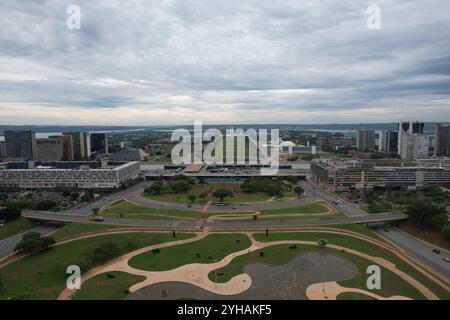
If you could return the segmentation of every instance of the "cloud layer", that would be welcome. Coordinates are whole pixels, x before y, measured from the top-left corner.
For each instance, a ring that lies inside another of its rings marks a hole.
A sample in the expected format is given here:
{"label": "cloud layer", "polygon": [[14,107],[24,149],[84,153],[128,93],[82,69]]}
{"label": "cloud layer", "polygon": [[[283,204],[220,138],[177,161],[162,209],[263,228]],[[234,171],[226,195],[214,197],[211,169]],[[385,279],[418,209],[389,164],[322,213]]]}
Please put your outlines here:
{"label": "cloud layer", "polygon": [[[0,123],[5,124],[104,124],[131,125],[178,124],[199,120],[209,123],[309,123],[389,122],[406,119],[431,121],[450,120],[450,2],[446,0],[379,0],[374,3],[381,8],[382,30],[369,30],[366,26],[368,2],[356,0],[124,0],[31,0],[27,1],[1,0],[0,7]],[[73,3],[81,8],[81,30],[66,29],[66,8]]]}

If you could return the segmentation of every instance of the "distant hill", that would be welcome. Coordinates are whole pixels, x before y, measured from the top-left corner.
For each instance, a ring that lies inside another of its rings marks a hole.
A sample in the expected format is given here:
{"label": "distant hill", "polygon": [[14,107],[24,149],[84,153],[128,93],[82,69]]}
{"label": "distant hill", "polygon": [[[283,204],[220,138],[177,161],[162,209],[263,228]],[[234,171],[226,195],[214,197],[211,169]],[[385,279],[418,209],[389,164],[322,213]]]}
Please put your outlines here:
{"label": "distant hill", "polygon": [[[235,124],[231,127],[244,129],[253,128],[258,129],[263,128],[268,129],[277,128],[283,130],[356,130],[366,129],[373,130],[397,130],[397,123],[361,123],[357,124],[275,124]],[[0,135],[3,135],[4,130],[34,130],[38,133],[47,133],[69,131],[119,131],[145,129],[149,130],[156,129],[160,129],[171,130],[177,128],[184,128],[191,129],[193,125],[189,124],[188,125],[162,126],[61,126],[52,126],[46,125],[42,126],[36,125],[0,125]],[[231,126],[223,124],[221,125],[205,125],[203,129],[216,128],[223,130],[228,128]],[[436,123],[425,123],[425,131],[430,133],[434,131],[434,127]]]}

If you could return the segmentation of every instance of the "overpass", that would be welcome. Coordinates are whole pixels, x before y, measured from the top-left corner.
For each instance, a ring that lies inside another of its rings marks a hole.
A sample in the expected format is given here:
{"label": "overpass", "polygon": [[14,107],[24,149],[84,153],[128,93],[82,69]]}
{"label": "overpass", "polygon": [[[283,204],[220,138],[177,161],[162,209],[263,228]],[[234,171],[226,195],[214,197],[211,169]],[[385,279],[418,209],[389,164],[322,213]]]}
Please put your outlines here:
{"label": "overpass", "polygon": [[91,222],[88,216],[84,215],[34,211],[27,210],[22,213],[24,217],[38,224],[44,222],[70,223],[74,222],[81,223],[90,223],[112,225],[117,225],[127,227],[141,227],[161,230],[188,229],[199,230],[197,229],[207,228],[211,230],[242,230],[248,231],[266,229],[292,229],[304,227],[324,226],[350,224],[368,224],[391,223],[407,219],[407,215],[401,213],[375,214],[360,216],[355,216],[323,220],[282,220],[278,221],[261,219],[256,221],[212,221],[200,220],[196,221],[188,220],[140,220],[112,218],[105,217],[103,222]]}

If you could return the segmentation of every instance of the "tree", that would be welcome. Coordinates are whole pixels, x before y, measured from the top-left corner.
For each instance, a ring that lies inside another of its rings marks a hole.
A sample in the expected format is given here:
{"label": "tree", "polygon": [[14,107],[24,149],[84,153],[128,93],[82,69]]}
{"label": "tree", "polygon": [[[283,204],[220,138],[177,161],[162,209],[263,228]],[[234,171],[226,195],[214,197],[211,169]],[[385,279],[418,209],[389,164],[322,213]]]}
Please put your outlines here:
{"label": "tree", "polygon": [[17,244],[14,250],[20,253],[36,254],[45,250],[55,243],[54,239],[50,237],[42,237],[39,233],[30,231],[23,236],[21,241]]}
{"label": "tree", "polygon": [[450,237],[450,224],[445,225],[442,229],[442,232],[448,237]]}
{"label": "tree", "polygon": [[11,221],[18,219],[21,215],[21,210],[17,208],[10,208],[6,207],[8,208],[0,209],[0,220]]}
{"label": "tree", "polygon": [[162,194],[164,190],[164,186],[162,181],[157,181],[155,182],[144,190],[146,192],[144,193],[149,193],[154,195],[158,195]]}
{"label": "tree", "polygon": [[208,196],[209,195],[205,192],[204,192],[199,195],[199,199],[203,200],[207,198]]}
{"label": "tree", "polygon": [[420,201],[416,201],[409,205],[405,211],[405,212],[412,220],[421,225],[425,227],[434,228],[441,228],[448,223],[448,219],[446,215],[446,211],[445,207],[434,203],[430,200]]}
{"label": "tree", "polygon": [[0,289],[3,288],[4,285],[3,284],[2,278],[0,274]]}
{"label": "tree", "polygon": [[93,214],[96,215],[97,215],[100,210],[100,208],[96,207],[92,209]]}
{"label": "tree", "polygon": [[192,189],[192,185],[189,180],[183,179],[181,180],[179,180],[171,184],[171,189],[172,189],[174,193],[178,194],[179,193],[187,193],[188,191]]}
{"label": "tree", "polygon": [[226,189],[218,189],[213,193],[213,197],[220,199],[221,202],[223,202],[225,198],[234,196],[233,195],[233,194],[230,190]]}
{"label": "tree", "polygon": [[189,194],[188,197],[188,198],[192,204],[194,203],[197,197],[195,197],[197,196],[193,194]]}
{"label": "tree", "polygon": [[318,242],[319,247],[321,248],[325,248],[328,243],[327,240],[323,239],[320,239]]}
{"label": "tree", "polygon": [[294,191],[297,195],[299,197],[304,194],[304,189],[300,186],[296,186],[294,189]]}

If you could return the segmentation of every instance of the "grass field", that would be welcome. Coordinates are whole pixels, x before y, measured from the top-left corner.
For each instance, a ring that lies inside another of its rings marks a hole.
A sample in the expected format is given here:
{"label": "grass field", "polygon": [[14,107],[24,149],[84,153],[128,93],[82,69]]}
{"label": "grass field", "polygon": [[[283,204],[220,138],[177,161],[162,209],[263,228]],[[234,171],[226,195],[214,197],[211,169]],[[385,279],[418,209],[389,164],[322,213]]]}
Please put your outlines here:
{"label": "grass field", "polygon": [[[39,254],[27,257],[12,263],[0,269],[0,277],[2,278],[3,286],[0,290],[0,299],[56,299],[59,294],[65,287],[67,277],[66,268],[71,265],[77,265],[83,254],[95,248],[101,243],[116,243],[119,249],[118,255],[122,255],[143,247],[155,244],[173,241],[174,239],[169,233],[128,233],[126,234],[117,234],[100,236],[78,240],[57,246]],[[188,238],[193,236],[193,234],[184,234],[178,233],[176,240]]]}
{"label": "grass field", "polygon": [[174,247],[165,248],[161,249],[159,253],[149,252],[136,256],[129,261],[130,266],[138,269],[150,271],[160,271],[171,270],[190,263],[213,263],[217,260],[220,260],[231,253],[239,251],[249,247],[251,243],[247,236],[242,234],[211,234],[204,239],[191,243],[181,245]]}
{"label": "grass field", "polygon": [[100,233],[119,228],[123,228],[123,226],[105,225],[101,224],[77,223],[71,223],[58,230],[51,235],[55,240],[55,241],[59,242],[78,237]]}
{"label": "grass field", "polygon": [[83,283],[81,290],[77,291],[72,299],[75,300],[124,300],[128,294],[129,287],[146,279],[144,277],[122,272],[111,272],[109,273],[103,273],[92,278]]}
{"label": "grass field", "polygon": [[[160,208],[152,208],[146,207],[129,202],[122,201],[109,207],[104,209],[102,214],[113,217],[120,217],[120,214],[123,214],[123,218],[138,219],[145,219],[162,220],[165,216],[168,219],[181,219],[185,218],[198,219],[205,219],[218,214],[216,213],[205,213],[197,211],[180,210]],[[242,212],[230,211],[230,214],[243,214]]]}
{"label": "grass field", "polygon": [[0,226],[0,240],[25,232],[33,228],[33,224],[26,219],[21,217],[19,219],[3,224],[3,226]]}
{"label": "grass field", "polygon": [[[233,260],[229,265],[224,268],[217,270],[217,276],[218,282],[226,282],[235,276],[243,273],[243,269],[246,265],[254,263],[262,263],[272,265],[284,265],[290,262],[294,257],[303,252],[313,252],[318,251],[331,254],[345,258],[353,262],[358,267],[358,274],[355,278],[339,283],[344,286],[366,289],[365,285],[367,276],[365,272],[368,265],[373,264],[361,258],[344,252],[327,248],[325,249],[320,249],[316,246],[304,245],[297,245],[294,249],[289,245],[278,245],[270,247],[241,256]],[[381,296],[404,295],[416,299],[424,299],[421,293],[402,279],[388,270],[381,267],[383,278],[382,290],[376,292]],[[214,271],[209,274],[210,280],[214,281],[215,275]],[[260,256],[261,251],[264,255]]]}
{"label": "grass field", "polygon": [[316,214],[325,213],[329,211],[329,209],[325,206],[321,204],[316,203],[312,203],[310,204],[302,205],[300,206],[282,209],[266,210],[261,211],[262,215],[269,214]]}
{"label": "grass field", "polygon": [[[216,202],[218,199],[213,197],[212,195],[215,190],[221,189],[225,189],[229,190],[233,192],[233,197],[229,197],[224,200],[231,203],[250,202],[254,202],[265,201],[271,198],[271,197],[264,193],[260,192],[252,193],[248,193],[240,192],[239,185],[233,184],[221,183],[223,184],[205,185],[199,185],[195,186],[192,190],[185,194],[180,194],[168,193],[157,195],[142,193],[142,195],[148,198],[159,201],[173,203],[187,204],[191,204],[191,202],[188,198],[188,195],[196,195],[197,199],[195,200],[194,204],[205,204],[210,201]],[[202,193],[206,193],[209,195],[205,198],[201,199],[200,200],[198,196]]]}
{"label": "grass field", "polygon": [[[364,241],[353,238],[349,236],[330,234],[317,232],[315,233],[273,233],[266,237],[264,233],[255,234],[255,239],[264,242],[282,240],[295,240],[312,241],[316,242],[320,239],[326,239],[328,243],[349,248],[377,257],[382,257],[396,265],[396,267],[414,278],[426,286],[437,295],[442,298],[450,299],[450,294],[407,263],[393,254],[384,249]],[[361,285],[365,284],[365,280],[359,284]],[[384,282],[388,282],[386,279]]]}
{"label": "grass field", "polygon": [[337,296],[337,300],[377,300],[371,297],[360,293],[350,292],[345,292],[347,293],[343,293]]}

